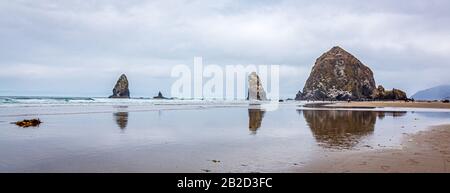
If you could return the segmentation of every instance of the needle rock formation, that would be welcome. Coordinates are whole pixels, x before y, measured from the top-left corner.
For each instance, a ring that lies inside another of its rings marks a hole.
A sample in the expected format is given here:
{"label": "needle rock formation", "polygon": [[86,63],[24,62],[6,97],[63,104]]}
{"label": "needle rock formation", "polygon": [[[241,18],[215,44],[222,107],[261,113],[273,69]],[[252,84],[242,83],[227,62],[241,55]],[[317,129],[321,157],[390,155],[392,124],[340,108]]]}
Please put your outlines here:
{"label": "needle rock formation", "polygon": [[256,72],[252,72],[248,77],[248,95],[247,100],[267,100],[265,91],[264,90],[260,79]]}
{"label": "needle rock formation", "polygon": [[108,98],[130,98],[129,85],[129,83],[125,74],[122,74],[119,78],[114,88],[113,89],[113,94]]}

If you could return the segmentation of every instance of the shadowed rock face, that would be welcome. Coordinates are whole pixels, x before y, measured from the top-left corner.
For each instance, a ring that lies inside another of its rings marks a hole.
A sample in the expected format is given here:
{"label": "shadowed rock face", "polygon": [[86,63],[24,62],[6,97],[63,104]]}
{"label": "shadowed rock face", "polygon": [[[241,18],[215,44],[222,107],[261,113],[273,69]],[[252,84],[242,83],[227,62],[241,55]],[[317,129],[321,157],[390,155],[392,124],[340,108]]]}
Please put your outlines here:
{"label": "shadowed rock face", "polygon": [[312,100],[333,99],[340,100],[353,99],[370,98],[376,86],[372,71],[355,57],[340,47],[336,46],[318,58],[315,63],[303,89],[303,92],[298,93],[296,99],[299,100]]}
{"label": "shadowed rock face", "polygon": [[247,100],[267,100],[265,91],[264,90],[260,79],[256,72],[253,72],[249,75],[248,80],[248,93]]}
{"label": "shadowed rock face", "polygon": [[125,74],[122,74],[119,78],[114,88],[113,89],[113,94],[108,98],[130,98],[129,85],[127,78]]}
{"label": "shadowed rock face", "polygon": [[329,148],[344,149],[350,149],[357,145],[365,136],[371,135],[374,131],[375,125],[377,118],[381,119],[387,116],[399,117],[405,115],[406,112],[360,111],[327,110],[298,110],[298,113],[302,113],[307,123],[311,130],[314,137],[319,144],[321,146]]}
{"label": "shadowed rock face", "polygon": [[261,126],[263,117],[265,112],[263,110],[259,109],[248,109],[249,119],[249,130],[254,133],[256,133],[257,129],[259,129]]}

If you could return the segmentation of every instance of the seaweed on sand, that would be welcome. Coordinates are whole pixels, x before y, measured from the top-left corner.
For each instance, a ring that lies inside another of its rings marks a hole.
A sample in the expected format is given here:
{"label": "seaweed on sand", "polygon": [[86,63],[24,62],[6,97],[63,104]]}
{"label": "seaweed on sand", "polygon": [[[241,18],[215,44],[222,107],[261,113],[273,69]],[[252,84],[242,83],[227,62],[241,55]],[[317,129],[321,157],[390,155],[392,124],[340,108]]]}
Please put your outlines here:
{"label": "seaweed on sand", "polygon": [[24,128],[32,126],[33,127],[39,126],[42,122],[41,123],[40,119],[31,119],[29,120],[25,119],[25,120],[14,122],[12,123],[15,124],[20,127],[24,127]]}

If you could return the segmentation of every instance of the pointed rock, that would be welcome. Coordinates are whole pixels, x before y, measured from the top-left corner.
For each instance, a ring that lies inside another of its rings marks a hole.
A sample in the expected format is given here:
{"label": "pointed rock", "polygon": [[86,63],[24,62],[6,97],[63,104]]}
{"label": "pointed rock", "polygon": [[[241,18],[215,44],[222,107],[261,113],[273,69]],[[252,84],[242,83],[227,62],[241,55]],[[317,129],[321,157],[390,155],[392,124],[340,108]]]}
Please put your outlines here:
{"label": "pointed rock", "polygon": [[158,95],[153,97],[153,99],[167,99],[167,98],[163,96],[161,92],[159,92]]}
{"label": "pointed rock", "polygon": [[113,94],[108,98],[130,98],[129,85],[129,83],[125,74],[122,74],[119,78],[114,88],[113,89]]}
{"label": "pointed rock", "polygon": [[248,77],[248,95],[247,100],[267,100],[265,91],[264,90],[260,79],[256,72],[252,72]]}

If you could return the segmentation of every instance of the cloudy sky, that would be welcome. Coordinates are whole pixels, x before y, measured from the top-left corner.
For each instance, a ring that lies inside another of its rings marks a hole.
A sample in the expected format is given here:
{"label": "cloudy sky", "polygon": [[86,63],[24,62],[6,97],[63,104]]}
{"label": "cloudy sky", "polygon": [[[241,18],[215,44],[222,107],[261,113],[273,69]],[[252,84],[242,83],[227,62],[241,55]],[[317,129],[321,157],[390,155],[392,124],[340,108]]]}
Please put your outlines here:
{"label": "cloudy sky", "polygon": [[339,45],[354,55],[373,70],[377,84],[382,84],[387,88],[402,88],[410,95],[419,90],[436,85],[450,83],[450,1],[422,0],[392,0],[363,1],[359,0],[323,1],[237,1],[225,0],[203,1],[189,0],[183,1],[99,0],[95,1],[75,0],[60,1],[52,0],[19,0],[11,1],[1,0],[0,5],[0,95],[108,96],[120,73],[126,73],[130,81],[130,88],[132,96],[154,96],[159,89],[167,93],[175,79],[170,77],[171,67],[177,64],[192,64],[194,56],[202,56],[205,64],[231,65],[242,64],[281,64],[281,96],[293,97],[298,90],[302,89],[315,59],[335,45]]}

